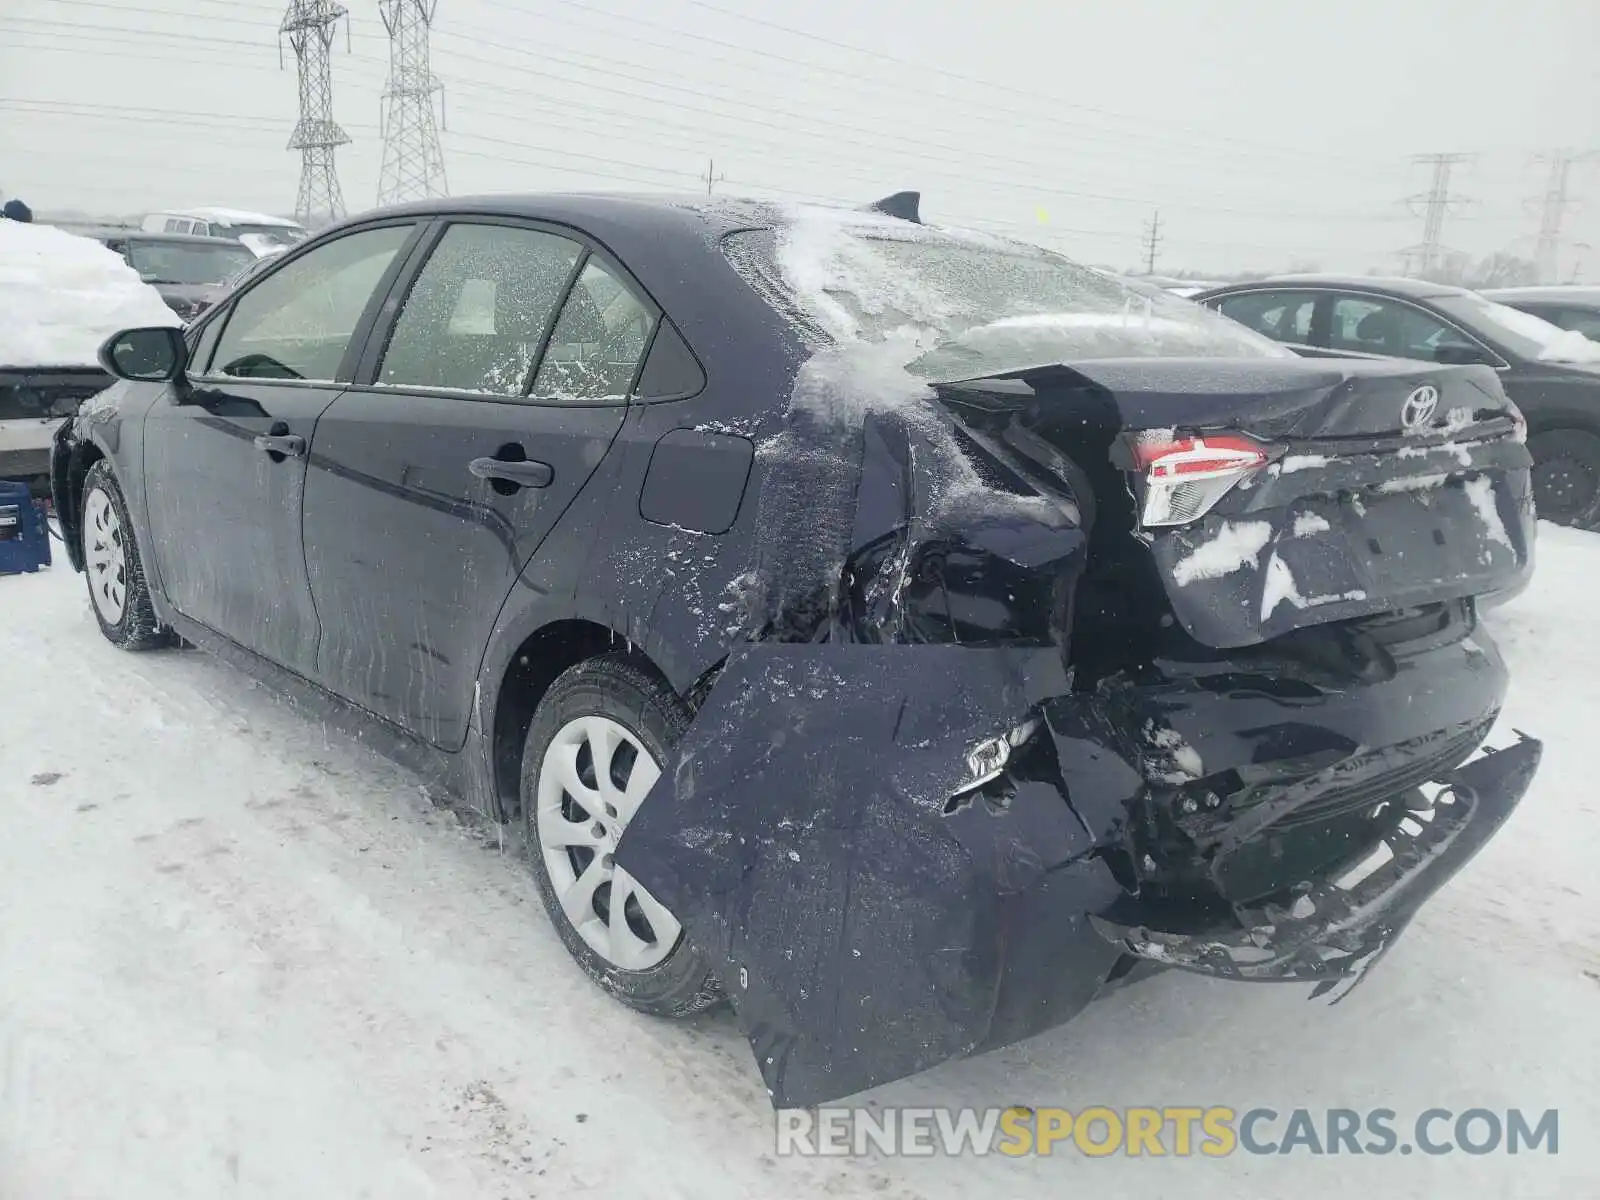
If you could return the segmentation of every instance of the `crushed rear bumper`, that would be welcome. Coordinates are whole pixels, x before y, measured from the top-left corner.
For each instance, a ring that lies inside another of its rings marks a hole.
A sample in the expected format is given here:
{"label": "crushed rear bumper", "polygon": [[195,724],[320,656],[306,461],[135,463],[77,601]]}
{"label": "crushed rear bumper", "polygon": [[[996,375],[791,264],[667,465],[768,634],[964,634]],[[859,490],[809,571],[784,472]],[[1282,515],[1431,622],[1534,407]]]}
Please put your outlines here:
{"label": "crushed rear bumper", "polygon": [[1289,902],[1240,911],[1236,928],[1174,934],[1093,915],[1092,925],[1127,954],[1164,965],[1231,979],[1250,981],[1318,981],[1330,986],[1339,979],[1358,978],[1392,943],[1425,902],[1469,860],[1503,824],[1530,784],[1543,752],[1541,742],[1523,736],[1513,747],[1491,752],[1435,781],[1442,787],[1435,802],[1413,808],[1384,841],[1390,856],[1364,876],[1345,885],[1331,877],[1309,884]]}
{"label": "crushed rear bumper", "polygon": [[[777,1107],[814,1105],[1065,1023],[1133,965],[1158,963],[1237,978],[1322,980],[1355,977],[1390,945],[1420,905],[1492,835],[1529,785],[1540,746],[1531,740],[1439,777],[1454,794],[1383,869],[1346,893],[1324,876],[1279,907],[1235,908],[1219,928],[1160,930],[1143,912],[1140,882],[1125,870],[1132,827],[1152,790],[1147,764],[1128,749],[1127,716],[1098,694],[1073,693],[1056,650],[919,645],[757,644],[735,651],[687,731],[674,766],[664,774],[620,841],[616,861],[672,910],[723,979]],[[1264,712],[1225,688],[1211,711],[1254,721]],[[1278,721],[1305,729],[1317,721],[1317,705],[1286,699]],[[1490,668],[1480,679],[1479,707],[1498,708],[1504,673]],[[995,760],[978,752],[999,740],[1015,747],[998,775],[979,784]],[[1232,744],[1260,757],[1265,743],[1238,724]]]}

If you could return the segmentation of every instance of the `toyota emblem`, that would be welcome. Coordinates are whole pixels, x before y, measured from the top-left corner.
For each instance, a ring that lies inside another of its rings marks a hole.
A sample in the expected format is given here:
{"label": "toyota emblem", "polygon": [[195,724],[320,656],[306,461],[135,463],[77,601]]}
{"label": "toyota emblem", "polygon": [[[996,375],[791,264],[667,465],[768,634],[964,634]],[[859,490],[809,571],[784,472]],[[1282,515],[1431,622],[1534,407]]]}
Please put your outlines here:
{"label": "toyota emblem", "polygon": [[1404,429],[1409,430],[1417,429],[1427,424],[1432,417],[1437,407],[1439,399],[1438,389],[1431,385],[1421,385],[1411,392],[1405,401],[1401,413],[1401,422]]}

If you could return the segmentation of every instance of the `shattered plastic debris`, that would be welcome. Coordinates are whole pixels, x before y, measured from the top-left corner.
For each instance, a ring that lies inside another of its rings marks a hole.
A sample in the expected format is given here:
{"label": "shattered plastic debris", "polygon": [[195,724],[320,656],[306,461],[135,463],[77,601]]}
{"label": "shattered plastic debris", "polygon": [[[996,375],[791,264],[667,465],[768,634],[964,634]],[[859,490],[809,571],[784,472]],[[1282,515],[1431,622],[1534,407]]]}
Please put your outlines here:
{"label": "shattered plastic debris", "polygon": [[1146,721],[1144,731],[1147,742],[1161,752],[1164,761],[1161,765],[1147,764],[1146,775],[1158,782],[1175,785],[1201,778],[1205,774],[1202,758],[1178,731],[1169,727],[1157,727],[1154,720]]}
{"label": "shattered plastic debris", "polygon": [[1217,579],[1248,566],[1256,567],[1260,553],[1272,536],[1272,525],[1264,521],[1224,522],[1220,530],[1208,541],[1199,546],[1178,562],[1172,571],[1177,586],[1186,586],[1196,581]]}

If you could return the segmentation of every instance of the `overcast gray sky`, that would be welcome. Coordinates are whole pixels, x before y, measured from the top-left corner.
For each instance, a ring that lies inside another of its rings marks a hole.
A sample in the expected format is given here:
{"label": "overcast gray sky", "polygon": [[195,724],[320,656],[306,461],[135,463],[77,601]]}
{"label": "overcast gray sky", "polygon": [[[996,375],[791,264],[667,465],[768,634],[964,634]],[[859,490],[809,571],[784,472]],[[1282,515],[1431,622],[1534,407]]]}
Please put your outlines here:
{"label": "overcast gray sky", "polygon": [[[702,188],[708,159],[715,158],[719,191],[866,200],[903,187],[923,190],[926,215],[1030,237],[1087,260],[1126,268],[1141,260],[1141,229],[1159,206],[1164,236],[1157,269],[1281,269],[1298,260],[1333,269],[1399,265],[1392,252],[1418,240],[1422,224],[1401,201],[1429,184],[1409,155],[1451,150],[1480,156],[1457,171],[1453,189],[1474,201],[1448,220],[1444,240],[1477,256],[1502,248],[1530,255],[1537,221],[1524,202],[1544,189],[1546,168],[1532,156],[1555,148],[1600,149],[1600,0],[1339,0],[1087,0],[915,5],[903,0],[653,0],[438,0],[433,69],[447,86],[446,160],[452,192]],[[206,202],[288,213],[294,205],[299,156],[284,150],[297,105],[292,56],[280,71],[276,30],[285,5],[268,0],[5,0],[0,7],[0,192],[42,208],[121,213]],[[373,204],[380,158],[377,116],[388,57],[376,0],[350,0],[351,50],[340,36],[334,56],[335,115],[354,139],[337,160],[350,210]],[[1573,196],[1592,201],[1567,221],[1587,281],[1600,280],[1600,158],[1572,169]]]}

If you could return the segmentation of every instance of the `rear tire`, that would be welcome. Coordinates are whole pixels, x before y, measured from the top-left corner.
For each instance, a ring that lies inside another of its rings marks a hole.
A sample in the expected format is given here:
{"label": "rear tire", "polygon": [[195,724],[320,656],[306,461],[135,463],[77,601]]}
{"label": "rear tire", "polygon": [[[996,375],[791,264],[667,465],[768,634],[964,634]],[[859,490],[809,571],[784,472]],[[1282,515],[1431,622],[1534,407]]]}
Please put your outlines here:
{"label": "rear tire", "polygon": [[1571,427],[1545,430],[1528,437],[1527,447],[1534,460],[1533,486],[1537,517],[1561,524],[1592,530],[1600,527],[1600,436],[1586,430]]}
{"label": "rear tire", "polygon": [[157,620],[124,496],[108,460],[100,459],[91,466],[85,478],[80,517],[80,538],[92,609],[103,635],[114,645],[133,652],[176,645],[177,637]]}
{"label": "rear tire", "polygon": [[[692,718],[687,708],[665,683],[624,656],[612,654],[581,663],[558,676],[539,705],[524,743],[520,785],[525,851],[548,914],[570,955],[595,982],[627,1006],[654,1016],[683,1017],[708,1009],[723,999],[722,987],[701,953],[692,946],[674,916],[610,859],[617,840]],[[620,894],[623,908],[614,913],[613,902]]]}

